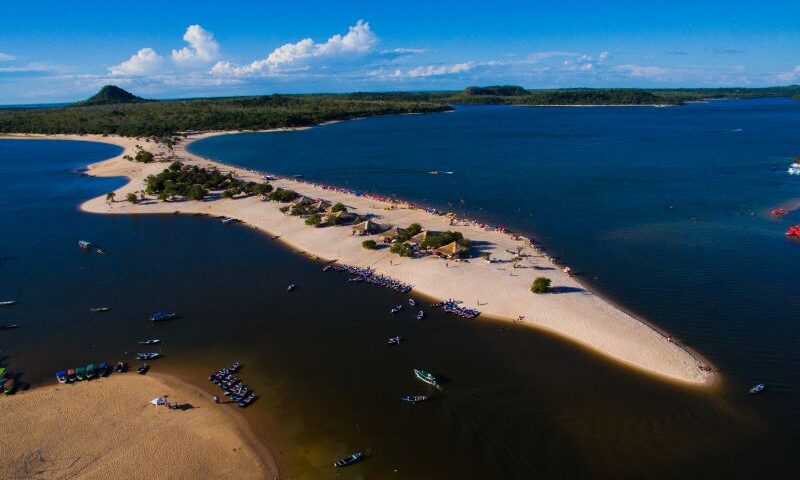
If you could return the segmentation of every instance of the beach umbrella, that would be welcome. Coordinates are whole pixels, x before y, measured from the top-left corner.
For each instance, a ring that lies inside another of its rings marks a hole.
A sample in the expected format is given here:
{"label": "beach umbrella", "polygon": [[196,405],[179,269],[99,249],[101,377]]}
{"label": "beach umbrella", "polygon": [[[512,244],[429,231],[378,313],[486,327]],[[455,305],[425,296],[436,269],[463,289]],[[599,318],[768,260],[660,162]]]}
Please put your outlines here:
{"label": "beach umbrella", "polygon": [[157,406],[158,405],[162,405],[166,403],[166,400],[162,397],[156,397],[150,401],[150,403]]}

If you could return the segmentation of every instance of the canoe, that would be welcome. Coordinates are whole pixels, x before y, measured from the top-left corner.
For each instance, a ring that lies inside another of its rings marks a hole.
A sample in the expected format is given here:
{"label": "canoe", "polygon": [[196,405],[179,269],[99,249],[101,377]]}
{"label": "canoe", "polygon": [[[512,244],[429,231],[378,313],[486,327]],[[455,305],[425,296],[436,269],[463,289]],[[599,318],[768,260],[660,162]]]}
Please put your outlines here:
{"label": "canoe", "polygon": [[170,312],[157,311],[150,315],[150,321],[161,321],[173,319],[177,317],[177,314]]}
{"label": "canoe", "polygon": [[109,366],[106,361],[101,361],[98,366],[97,371],[98,376],[106,376],[109,372]]}
{"label": "canoe", "polygon": [[56,374],[57,381],[62,384],[67,383],[68,379],[67,374],[65,371],[58,371]]}
{"label": "canoe", "polygon": [[338,460],[334,464],[335,467],[343,467],[351,465],[357,462],[363,458],[363,454],[360,452],[358,452]]}
{"label": "canoe", "polygon": [[73,382],[77,381],[77,377],[74,370],[72,369],[68,369],[66,372],[67,377],[68,381]]}
{"label": "canoe", "polygon": [[89,364],[88,364],[85,371],[87,381],[88,380],[94,378],[96,374],[96,369],[95,364],[91,363]]}
{"label": "canoe", "polygon": [[431,373],[424,370],[418,369],[413,369],[414,373],[417,378],[422,381],[429,384],[434,386],[438,386],[438,381],[435,375]]}
{"label": "canoe", "polygon": [[76,367],[74,370],[77,380],[80,381],[85,379],[85,368],[83,367]]}

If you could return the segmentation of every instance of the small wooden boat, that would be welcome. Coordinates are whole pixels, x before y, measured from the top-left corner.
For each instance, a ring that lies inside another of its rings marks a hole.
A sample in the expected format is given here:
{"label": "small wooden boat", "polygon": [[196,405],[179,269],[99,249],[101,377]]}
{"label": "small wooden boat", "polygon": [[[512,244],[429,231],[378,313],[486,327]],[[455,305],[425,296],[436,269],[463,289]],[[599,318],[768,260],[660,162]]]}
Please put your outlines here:
{"label": "small wooden boat", "polygon": [[0,306],[10,306],[15,304],[17,302],[13,300],[7,300],[5,301],[0,301]]}
{"label": "small wooden boat", "polygon": [[438,381],[435,375],[427,371],[419,369],[413,369],[414,373],[417,378],[422,381],[429,384],[434,386],[438,386]]}
{"label": "small wooden boat", "polygon": [[161,354],[157,352],[140,352],[136,354],[136,358],[139,360],[150,360],[158,358]]}
{"label": "small wooden boat", "polygon": [[91,247],[91,243],[87,241],[83,240],[79,240],[78,243],[79,248],[83,249],[84,250],[89,250]]}
{"label": "small wooden boat", "polygon": [[0,330],[9,330],[18,328],[18,325],[16,324],[3,324],[1,325],[0,326]]}
{"label": "small wooden boat", "polygon": [[76,367],[74,371],[75,371],[75,374],[78,381],[82,381],[86,378],[85,373],[85,368],[83,367]]}
{"label": "small wooden boat", "polygon": [[332,267],[332,265],[326,265],[323,269],[322,271],[325,272],[329,271]]}
{"label": "small wooden boat", "polygon": [[360,451],[355,453],[341,459],[337,460],[334,464],[335,467],[345,467],[353,464],[359,461],[363,458],[363,455]]}
{"label": "small wooden boat", "polygon": [[390,309],[390,313],[393,314],[397,313],[402,310],[402,305],[396,305]]}
{"label": "small wooden boat", "polygon": [[140,365],[137,369],[138,374],[142,375],[146,374],[150,367],[147,363]]}
{"label": "small wooden boat", "polygon": [[67,369],[66,373],[67,379],[70,382],[74,382],[78,380],[75,371],[72,369]]}
{"label": "small wooden boat", "polygon": [[176,318],[177,314],[170,312],[159,311],[151,314],[150,317],[150,321],[161,321],[170,320]]}
{"label": "small wooden boat", "polygon": [[416,319],[419,320],[420,320],[424,319],[425,315],[424,311],[420,310],[416,315]]}
{"label": "small wooden boat", "polygon": [[766,385],[762,383],[760,383],[756,385],[749,389],[749,393],[752,394],[758,394],[762,392],[766,387]]}
{"label": "small wooden boat", "polygon": [[56,374],[57,381],[62,384],[67,383],[68,379],[67,374],[65,371],[58,371]]}
{"label": "small wooden boat", "polygon": [[16,387],[15,381],[13,378],[9,378],[4,382],[3,387],[3,393],[7,395],[12,394]]}
{"label": "small wooden boat", "polygon": [[97,368],[97,373],[98,377],[103,377],[108,375],[109,371],[109,366],[107,362],[105,361],[100,361]]}
{"label": "small wooden boat", "polygon": [[159,339],[144,339],[146,340],[141,340],[137,341],[138,344],[143,345],[149,345],[158,344],[162,341]]}
{"label": "small wooden boat", "polygon": [[417,404],[415,403],[420,403],[428,400],[429,398],[428,396],[422,395],[407,395],[402,397],[401,396],[401,400],[412,403]]}
{"label": "small wooden boat", "polygon": [[388,344],[391,345],[398,345],[402,342],[403,338],[404,337],[399,336],[395,336],[388,339]]}
{"label": "small wooden boat", "polygon": [[86,379],[89,380],[95,377],[96,373],[96,369],[95,364],[91,363],[89,364],[88,364],[85,371]]}
{"label": "small wooden boat", "polygon": [[409,298],[408,300],[408,304],[412,307],[416,306],[417,303],[413,298]]}
{"label": "small wooden boat", "polygon": [[124,362],[120,361],[118,361],[115,365],[114,371],[119,373],[123,373],[127,371],[127,366]]}
{"label": "small wooden boat", "polygon": [[105,312],[109,311],[109,307],[93,307],[89,309],[90,311],[91,312],[96,313]]}
{"label": "small wooden boat", "polygon": [[239,220],[235,218],[229,217],[224,217],[220,220],[223,225],[227,225],[233,223],[239,222]]}
{"label": "small wooden boat", "polygon": [[289,284],[287,287],[287,292],[292,292],[296,289],[296,285],[294,284]]}

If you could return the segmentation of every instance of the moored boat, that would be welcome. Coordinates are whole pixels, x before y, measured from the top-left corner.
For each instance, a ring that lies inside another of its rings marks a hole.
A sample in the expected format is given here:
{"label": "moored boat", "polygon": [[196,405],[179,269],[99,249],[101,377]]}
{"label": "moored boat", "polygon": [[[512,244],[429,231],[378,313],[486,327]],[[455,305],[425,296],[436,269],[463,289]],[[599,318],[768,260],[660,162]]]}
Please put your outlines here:
{"label": "moored boat", "polygon": [[74,382],[78,380],[75,371],[72,369],[67,369],[66,373],[67,379],[70,382]]}
{"label": "moored boat", "polygon": [[3,390],[4,394],[8,395],[12,393],[15,390],[16,386],[15,380],[13,378],[9,378],[4,382],[3,386]]}
{"label": "moored boat", "polygon": [[85,368],[83,367],[76,367],[74,370],[77,380],[80,381],[84,380],[86,378],[85,373]]}
{"label": "moored boat", "polygon": [[97,370],[97,374],[99,377],[103,377],[108,375],[109,371],[109,366],[107,362],[105,361],[101,361],[98,365]]}
{"label": "moored boat", "polygon": [[128,370],[127,369],[127,364],[122,361],[118,361],[115,365],[114,371],[119,373],[123,373]]}
{"label": "moored boat", "polygon": [[355,453],[341,459],[337,460],[334,464],[335,467],[343,467],[351,465],[357,462],[363,458],[363,455],[360,451]]}
{"label": "moored boat", "polygon": [[402,397],[401,396],[401,400],[412,403],[420,403],[428,400],[430,398],[424,395],[407,395]]}
{"label": "moored boat", "polygon": [[147,363],[140,365],[137,369],[138,374],[142,375],[146,374],[150,367]]}
{"label": "moored boat", "polygon": [[177,313],[169,312],[159,311],[151,314],[150,317],[150,321],[160,321],[169,320],[173,319],[177,317]]}
{"label": "moored boat", "polygon": [[89,309],[89,310],[94,313],[106,312],[109,311],[109,307],[93,307]]}
{"label": "moored boat", "polygon": [[408,304],[412,307],[416,306],[417,303],[416,302],[413,298],[409,298],[408,300]]}
{"label": "moored boat", "polygon": [[419,369],[413,369],[414,373],[417,378],[422,381],[429,384],[434,386],[438,386],[438,381],[437,377],[433,374],[427,371]]}
{"label": "moored boat", "polygon": [[15,304],[17,302],[13,300],[6,300],[4,301],[0,301],[0,306],[10,306]]}
{"label": "moored boat", "polygon": [[399,336],[395,336],[388,339],[388,344],[391,345],[398,345],[402,342],[403,338],[404,337]]}
{"label": "moored boat", "polygon": [[91,363],[89,364],[88,364],[85,371],[86,379],[89,380],[95,377],[96,373],[96,369],[95,364]]}
{"label": "moored boat", "polygon": [[425,315],[424,311],[421,310],[417,312],[416,317],[417,320],[421,320],[424,319]]}
{"label": "moored boat", "polygon": [[83,249],[84,250],[89,250],[91,247],[91,243],[87,241],[83,240],[79,240],[78,243],[79,248]]}
{"label": "moored boat", "polygon": [[137,341],[138,344],[143,345],[151,345],[160,343],[162,341],[159,339],[144,339],[146,340],[141,340]]}
{"label": "moored boat", "polygon": [[57,371],[56,374],[57,381],[62,384],[67,383],[68,379],[67,374],[65,371]]}
{"label": "moored boat", "polygon": [[136,358],[139,360],[150,360],[158,358],[161,354],[157,352],[140,352],[136,354]]}
{"label": "moored boat", "polygon": [[3,324],[1,325],[0,326],[0,330],[9,330],[17,328],[19,326],[16,324]]}
{"label": "moored boat", "polygon": [[291,292],[295,290],[296,289],[296,285],[294,284],[289,284],[287,287],[287,292]]}
{"label": "moored boat", "polygon": [[402,310],[402,305],[396,305],[390,309],[390,313],[393,314],[397,313]]}
{"label": "moored boat", "polygon": [[766,385],[762,383],[760,383],[753,386],[753,387],[749,389],[749,393],[752,394],[757,394],[762,392],[766,387]]}

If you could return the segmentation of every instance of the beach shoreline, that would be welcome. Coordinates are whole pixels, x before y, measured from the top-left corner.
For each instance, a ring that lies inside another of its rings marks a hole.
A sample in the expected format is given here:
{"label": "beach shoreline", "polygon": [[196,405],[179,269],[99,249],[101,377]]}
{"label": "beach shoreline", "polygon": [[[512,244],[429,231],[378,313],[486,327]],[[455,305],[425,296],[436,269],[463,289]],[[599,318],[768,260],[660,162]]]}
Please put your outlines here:
{"label": "beach shoreline", "polygon": [[[203,390],[174,376],[161,373],[150,373],[144,376],[131,372],[83,382],[42,386],[18,392],[3,404],[4,413],[10,420],[0,432],[0,440],[4,446],[3,459],[0,463],[0,477],[5,478],[146,478],[280,478],[280,469],[269,449],[252,432],[246,420],[229,405],[215,405]],[[150,399],[166,395],[166,401],[177,403],[183,407],[175,410],[151,404]]]}
{"label": "beach shoreline", "polygon": [[[106,214],[181,213],[234,217],[279,239],[294,249],[309,253],[317,257],[373,269],[377,272],[413,285],[415,291],[437,299],[455,298],[493,318],[520,323],[549,331],[638,371],[683,384],[699,386],[713,384],[719,379],[700,355],[676,343],[663,331],[651,323],[635,317],[613,303],[594,294],[580,282],[565,273],[532,244],[504,233],[479,228],[473,224],[450,225],[445,218],[405,204],[389,203],[287,178],[280,178],[272,183],[310,197],[345,203],[358,213],[374,215],[378,223],[402,226],[415,222],[436,231],[451,229],[462,231],[465,237],[490,244],[492,256],[507,267],[514,250],[520,248],[526,255],[524,261],[529,267],[506,272],[505,268],[477,259],[453,264],[429,257],[411,260],[388,253],[388,249],[367,252],[359,245],[365,237],[352,237],[348,227],[309,228],[299,218],[284,215],[277,210],[282,204],[261,201],[255,197],[204,201],[148,202],[133,205],[120,201],[108,203],[104,198],[91,199],[80,206],[83,211]],[[33,138],[94,141],[115,144],[125,149],[119,156],[89,166],[86,174],[98,176],[125,176],[130,181],[116,191],[119,199],[129,193],[143,190],[145,177],[165,169],[165,163],[144,164],[123,160],[123,155],[132,153],[136,143],[193,165],[212,166],[229,171],[246,180],[263,181],[262,173],[198,157],[187,150],[187,145],[202,138],[217,135],[249,132],[204,132],[189,136],[177,144],[172,151],[148,141],[112,136],[88,135],[16,135],[3,138]],[[530,293],[529,286],[534,276],[548,276],[561,293],[538,295]],[[537,274],[539,268],[548,270]]]}

